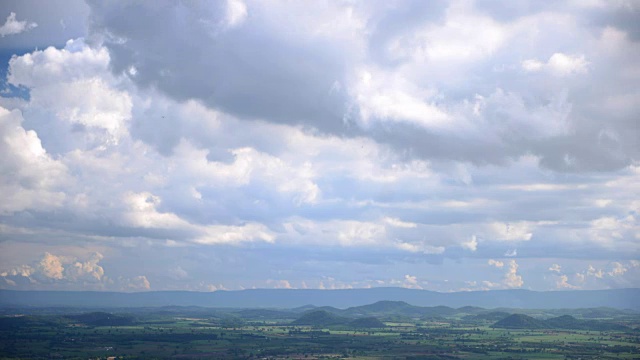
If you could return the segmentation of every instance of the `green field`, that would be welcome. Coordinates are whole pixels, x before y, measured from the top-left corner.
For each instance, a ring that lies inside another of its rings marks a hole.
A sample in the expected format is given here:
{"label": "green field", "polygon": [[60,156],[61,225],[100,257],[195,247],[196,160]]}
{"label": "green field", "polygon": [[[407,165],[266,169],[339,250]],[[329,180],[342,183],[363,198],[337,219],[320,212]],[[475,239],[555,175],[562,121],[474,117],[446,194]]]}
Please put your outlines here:
{"label": "green field", "polygon": [[559,329],[500,329],[492,327],[493,322],[455,315],[434,320],[406,317],[399,321],[396,314],[378,314],[385,326],[381,328],[351,328],[345,323],[326,326],[292,325],[295,319],[303,314],[284,313],[281,318],[252,318],[234,310],[204,309],[175,309],[168,311],[157,309],[129,310],[114,313],[98,312],[81,313],[70,308],[68,316],[62,311],[33,311],[29,314],[10,314],[0,317],[0,359],[105,359],[112,357],[119,359],[187,358],[200,359],[339,359],[599,359],[640,358],[640,334],[636,317],[609,319],[614,322],[628,324],[624,331],[607,331]]}

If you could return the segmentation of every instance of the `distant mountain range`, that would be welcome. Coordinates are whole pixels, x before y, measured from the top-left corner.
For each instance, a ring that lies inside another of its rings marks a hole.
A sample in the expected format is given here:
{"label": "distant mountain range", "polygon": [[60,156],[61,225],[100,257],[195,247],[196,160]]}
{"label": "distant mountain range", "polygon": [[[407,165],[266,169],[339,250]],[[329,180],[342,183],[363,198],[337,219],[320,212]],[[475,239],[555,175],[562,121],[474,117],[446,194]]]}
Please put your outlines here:
{"label": "distant mountain range", "polygon": [[443,293],[424,290],[397,288],[371,288],[365,289],[325,290],[305,289],[256,289],[233,291],[199,292],[175,291],[140,292],[134,293],[102,292],[42,291],[24,291],[0,290],[0,307],[78,307],[97,308],[187,306],[245,308],[273,308],[288,309],[310,305],[343,308],[361,306],[381,301],[403,301],[407,303],[405,311],[412,312],[411,306],[429,306],[501,308],[554,309],[596,308],[601,307],[640,310],[640,289],[583,290],[542,292],[526,290],[499,290]]}

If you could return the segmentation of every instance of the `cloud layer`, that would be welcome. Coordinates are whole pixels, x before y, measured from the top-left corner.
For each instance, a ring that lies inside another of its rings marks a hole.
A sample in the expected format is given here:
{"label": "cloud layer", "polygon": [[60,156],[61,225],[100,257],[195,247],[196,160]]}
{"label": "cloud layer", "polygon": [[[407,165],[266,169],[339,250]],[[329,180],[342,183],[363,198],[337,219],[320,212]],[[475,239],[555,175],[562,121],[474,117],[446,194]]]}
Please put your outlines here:
{"label": "cloud layer", "polygon": [[[63,43],[52,41],[70,30],[30,9],[10,10],[6,24],[11,38],[50,43],[50,47],[17,51],[7,63],[6,87],[0,98],[0,193],[0,272],[5,288],[153,290],[166,289],[214,290],[257,287],[328,288],[399,286],[445,291],[505,288],[557,289],[639,287],[640,227],[637,222],[640,202],[630,194],[640,193],[640,78],[638,31],[624,14],[640,12],[635,3],[518,3],[506,10],[484,1],[365,3],[322,2],[309,4],[232,0],[213,4],[179,3],[93,3],[69,7],[88,24]],[[48,34],[34,39],[29,27]]]}

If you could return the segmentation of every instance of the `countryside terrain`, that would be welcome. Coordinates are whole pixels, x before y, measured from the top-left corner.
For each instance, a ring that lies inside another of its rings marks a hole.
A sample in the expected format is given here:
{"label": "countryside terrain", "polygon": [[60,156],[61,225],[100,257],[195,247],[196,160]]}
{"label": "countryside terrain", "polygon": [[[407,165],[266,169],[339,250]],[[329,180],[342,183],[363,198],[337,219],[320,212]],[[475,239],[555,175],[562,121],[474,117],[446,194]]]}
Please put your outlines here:
{"label": "countryside terrain", "polygon": [[46,307],[4,307],[0,309],[0,359],[147,359],[164,358],[189,359],[551,359],[640,359],[640,313],[635,310],[609,308],[547,309],[496,308],[435,306],[431,307],[416,306],[403,301],[380,301],[370,304],[345,308],[309,305],[293,308],[221,308],[185,306],[102,308]]}

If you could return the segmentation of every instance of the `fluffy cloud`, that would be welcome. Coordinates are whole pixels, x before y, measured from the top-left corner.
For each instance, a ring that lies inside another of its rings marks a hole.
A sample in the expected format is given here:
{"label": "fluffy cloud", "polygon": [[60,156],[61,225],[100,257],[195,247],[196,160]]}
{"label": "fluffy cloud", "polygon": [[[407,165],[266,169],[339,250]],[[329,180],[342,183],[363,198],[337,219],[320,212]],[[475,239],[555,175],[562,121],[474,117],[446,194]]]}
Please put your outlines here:
{"label": "fluffy cloud", "polygon": [[504,265],[505,264],[501,261],[498,261],[493,259],[489,259],[488,262],[489,265],[494,266],[498,268],[502,268]]}
{"label": "fluffy cloud", "polygon": [[10,111],[0,106],[0,151],[3,155],[0,161],[0,169],[3,175],[0,179],[0,192],[4,193],[2,204],[0,204],[0,213],[10,213],[31,208],[47,209],[57,207],[63,203],[65,195],[61,187],[67,174],[67,169],[64,164],[52,158],[43,147],[37,133],[32,130],[27,130],[22,127],[23,117],[19,110]]}
{"label": "fluffy cloud", "polygon": [[103,259],[103,255],[99,253],[94,253],[87,261],[81,262],[77,261],[72,264],[67,270],[68,274],[67,277],[72,281],[85,280],[98,282],[102,281],[104,274],[104,270],[98,263]]}
{"label": "fluffy cloud", "polygon": [[61,286],[73,289],[80,289],[87,288],[95,290],[150,290],[150,284],[146,276],[124,277],[118,277],[115,281],[105,274],[105,270],[99,263],[105,257],[99,252],[90,253],[87,257],[83,258],[67,255],[56,255],[45,251],[41,259],[34,262],[30,265],[22,265],[0,272],[0,276],[9,285],[14,288],[23,288],[27,286],[44,289],[49,285]]}
{"label": "fluffy cloud", "polygon": [[499,261],[493,259],[489,259],[488,264],[497,268],[504,268],[507,264],[503,278],[502,282],[499,284],[488,281],[484,281],[483,283],[486,287],[491,288],[499,287],[508,288],[519,288],[523,286],[524,282],[521,275],[517,273],[519,266],[516,260],[509,260],[505,265],[505,262]]}
{"label": "fluffy cloud", "polygon": [[269,279],[271,280],[267,280],[267,284],[271,287],[279,289],[291,289],[293,288],[289,281],[287,280],[273,280]]}
{"label": "fluffy cloud", "polygon": [[143,291],[151,289],[151,285],[146,276],[138,276],[131,278],[120,278],[118,279],[121,284],[120,290],[125,291]]}
{"label": "fluffy cloud", "polygon": [[471,251],[476,251],[478,246],[478,242],[476,237],[477,236],[473,235],[470,240],[461,244],[462,247]]}
{"label": "fluffy cloud", "polygon": [[[91,27],[66,43],[37,11],[16,7],[19,16],[39,22],[38,29],[7,38],[4,46],[17,37],[41,49],[17,54],[8,61],[6,86],[0,98],[0,193],[0,261],[4,286],[10,287],[142,289],[195,289],[199,290],[284,285],[269,280],[329,288],[390,285],[417,285],[438,290],[524,287],[539,289],[576,286],[594,288],[638,286],[637,270],[629,258],[640,250],[637,219],[640,203],[629,194],[640,192],[638,134],[638,36],[617,4],[605,4],[598,11],[571,3],[518,5],[505,10],[483,1],[378,4],[331,2],[309,5],[230,0],[213,4],[109,4],[69,5]],[[547,257],[553,248],[553,261],[537,267],[531,264]],[[49,6],[58,29],[61,9]],[[408,274],[430,274],[428,284]],[[144,276],[133,264],[144,263]],[[46,45],[27,37],[39,35]],[[34,260],[33,254],[50,254]]]}
{"label": "fluffy cloud", "polygon": [[63,276],[64,268],[61,259],[58,257],[49,253],[45,253],[43,258],[39,264],[39,268],[43,275],[49,278],[59,280],[63,279],[64,275]]}
{"label": "fluffy cloud", "polygon": [[16,13],[11,12],[7,18],[4,24],[0,26],[0,37],[6,37],[4,36],[19,34],[23,32],[28,31],[38,26],[36,22],[29,22],[25,20],[21,21],[16,19]]}
{"label": "fluffy cloud", "polygon": [[566,275],[560,275],[559,277],[558,275],[558,279],[556,282],[556,288],[561,289],[575,289],[580,288],[569,283],[568,282],[568,276]]}
{"label": "fluffy cloud", "polygon": [[510,260],[508,264],[508,269],[504,277],[504,282],[503,280],[504,285],[510,288],[517,288],[522,287],[524,283],[522,279],[522,276],[517,273],[518,267],[518,263],[514,260]]}
{"label": "fluffy cloud", "polygon": [[552,74],[558,76],[566,76],[576,74],[586,73],[588,70],[588,63],[585,59],[584,55],[569,55],[561,53],[554,53],[545,64],[537,60],[533,59],[526,60],[522,62],[522,67],[525,71],[532,72],[547,70]]}
{"label": "fluffy cloud", "polygon": [[548,270],[553,272],[560,273],[561,271],[561,266],[557,264],[553,264]]}

